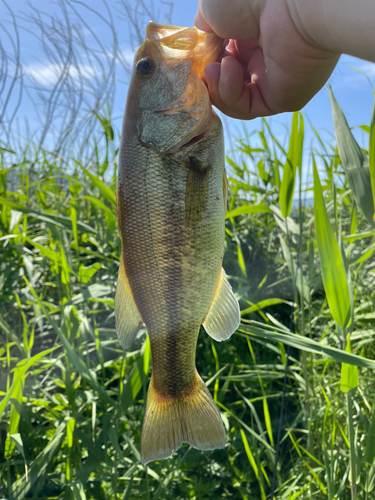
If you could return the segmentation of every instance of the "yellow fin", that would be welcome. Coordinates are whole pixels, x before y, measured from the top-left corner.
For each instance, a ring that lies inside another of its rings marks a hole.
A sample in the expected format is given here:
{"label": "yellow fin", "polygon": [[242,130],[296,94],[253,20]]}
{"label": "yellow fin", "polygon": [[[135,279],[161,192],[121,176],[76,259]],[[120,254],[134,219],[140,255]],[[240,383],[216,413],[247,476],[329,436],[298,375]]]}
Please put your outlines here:
{"label": "yellow fin", "polygon": [[125,349],[129,348],[140,328],[142,324],[142,319],[134,300],[122,260],[121,259],[115,298],[115,308],[116,330],[120,342]]}
{"label": "yellow fin", "polygon": [[146,464],[152,461],[166,459],[185,442],[200,450],[210,450],[225,447],[225,432],[222,420],[219,412],[208,389],[196,371],[196,382],[194,388],[186,395],[177,398],[161,395],[155,390],[152,377],[149,386],[146,409],[142,432],[141,451],[141,462]]}
{"label": "yellow fin", "polygon": [[202,323],[207,333],[214,339],[218,341],[223,341],[228,339],[238,327],[240,323],[240,310],[238,302],[227,279],[225,271],[222,269],[215,295],[209,311],[203,323]]}

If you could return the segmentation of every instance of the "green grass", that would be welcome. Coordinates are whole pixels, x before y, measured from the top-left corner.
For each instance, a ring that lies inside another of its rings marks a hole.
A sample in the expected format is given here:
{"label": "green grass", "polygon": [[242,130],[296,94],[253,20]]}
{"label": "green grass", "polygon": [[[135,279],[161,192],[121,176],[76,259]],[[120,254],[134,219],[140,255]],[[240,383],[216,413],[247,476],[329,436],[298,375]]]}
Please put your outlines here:
{"label": "green grass", "polygon": [[[311,152],[316,165],[315,186],[301,184],[299,171],[306,180],[310,156],[302,156],[304,128],[302,115],[295,113],[286,152],[263,119],[257,138],[237,140],[236,162],[228,157],[229,191],[224,265],[241,304],[243,324],[228,342],[214,343],[202,330],[197,347],[197,366],[220,408],[227,431],[226,449],[202,453],[185,445],[168,460],[141,466],[139,448],[146,392],[151,369],[150,348],[142,329],[131,352],[123,352],[114,329],[114,295],[120,255],[120,243],[115,219],[116,139],[109,121],[102,123],[107,138],[105,152],[87,154],[92,163],[37,149],[33,168],[25,161],[14,161],[28,156],[1,149],[0,198],[0,498],[69,499],[196,499],[229,498],[250,500],[270,498],[277,449],[276,499],[372,499],[375,485],[375,359],[374,335],[375,233],[370,216],[372,197],[371,182],[352,185],[353,179],[367,179],[369,168],[368,155],[355,142],[337,103],[333,100],[338,146],[324,143],[317,132],[319,146]],[[278,446],[279,419],[285,373],[285,406]],[[302,203],[315,195],[315,209]]]}

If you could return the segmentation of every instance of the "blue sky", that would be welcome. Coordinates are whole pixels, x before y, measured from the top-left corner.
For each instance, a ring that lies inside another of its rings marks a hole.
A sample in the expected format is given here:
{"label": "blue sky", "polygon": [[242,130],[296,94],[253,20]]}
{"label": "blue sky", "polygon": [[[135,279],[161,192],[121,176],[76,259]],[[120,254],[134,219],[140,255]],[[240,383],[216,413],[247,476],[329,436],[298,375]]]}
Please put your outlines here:
{"label": "blue sky", "polygon": [[[365,73],[375,87],[375,64],[343,55],[329,82],[337,99],[344,111],[351,126],[369,124],[373,103],[371,85],[366,77],[350,67],[352,66]],[[47,87],[56,79],[54,68],[50,67],[41,50],[39,42],[27,32],[21,32],[21,53],[25,72]],[[325,87],[302,109],[307,118],[323,135],[328,141],[333,133],[333,125],[327,87]],[[124,15],[124,6],[117,0],[107,0],[113,15],[122,52],[125,58],[130,61],[137,42],[131,41],[129,25]],[[172,18],[174,24],[184,26],[193,25],[197,1],[175,0]],[[113,113],[120,124],[125,102],[128,76],[120,66],[117,77],[118,83]],[[109,43],[108,33],[100,19],[85,10],[84,18],[94,30],[104,45]],[[286,113],[271,118],[271,125],[280,139],[284,133],[284,126],[290,124],[291,114]],[[47,14],[61,13],[57,4],[42,0],[31,0],[31,4]],[[166,5],[155,0],[152,16],[159,22],[166,22],[166,13],[170,10]],[[20,120],[27,116],[32,128],[35,114],[31,105],[26,98],[18,112]],[[233,120],[224,120],[227,131],[232,137],[242,135],[244,131],[240,122]],[[27,13],[29,8],[24,0],[13,0],[11,4],[14,11],[18,13]],[[88,5],[106,15],[105,7],[101,0],[86,0]],[[367,142],[367,135],[358,129],[355,134],[361,145],[365,146]],[[254,120],[245,124],[249,131],[259,129],[259,120]],[[10,19],[4,5],[0,3],[0,19]],[[306,137],[308,143],[311,139],[312,134],[306,123]],[[92,77],[89,65],[84,68],[88,79]],[[127,0],[128,5],[132,6],[136,4],[135,0]],[[2,36],[2,41],[6,43],[6,37]],[[143,19],[144,23],[148,20],[147,15]],[[91,35],[87,35],[90,42]]]}

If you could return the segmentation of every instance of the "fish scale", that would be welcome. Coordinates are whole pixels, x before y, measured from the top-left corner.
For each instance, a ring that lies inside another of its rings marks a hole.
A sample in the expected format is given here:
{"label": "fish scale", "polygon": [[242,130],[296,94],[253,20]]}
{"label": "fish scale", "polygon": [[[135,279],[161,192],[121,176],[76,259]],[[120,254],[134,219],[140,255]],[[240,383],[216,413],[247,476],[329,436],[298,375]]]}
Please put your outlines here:
{"label": "fish scale", "polygon": [[[129,347],[143,322],[146,326],[150,340],[153,369],[149,389],[142,433],[141,456],[143,463],[167,457],[185,441],[199,449],[212,449],[225,446],[225,433],[219,412],[208,390],[195,368],[196,346],[201,323],[212,337],[220,341],[229,337],[239,324],[239,307],[221,266],[224,252],[225,206],[226,191],[222,126],[209,101],[206,87],[199,78],[198,63],[191,48],[196,42],[201,55],[203,42],[207,47],[206,56],[215,61],[224,48],[224,41],[213,34],[208,35],[193,28],[186,29],[149,23],[146,41],[137,52],[124,115],[120,152],[118,186],[118,210],[119,228],[122,241],[122,256],[115,302],[116,327],[120,340],[125,348]],[[168,30],[169,47],[161,44],[163,31]],[[174,109],[170,103],[174,101],[187,103]],[[149,62],[137,70],[138,62],[145,59]],[[193,87],[196,95],[190,94]]]}

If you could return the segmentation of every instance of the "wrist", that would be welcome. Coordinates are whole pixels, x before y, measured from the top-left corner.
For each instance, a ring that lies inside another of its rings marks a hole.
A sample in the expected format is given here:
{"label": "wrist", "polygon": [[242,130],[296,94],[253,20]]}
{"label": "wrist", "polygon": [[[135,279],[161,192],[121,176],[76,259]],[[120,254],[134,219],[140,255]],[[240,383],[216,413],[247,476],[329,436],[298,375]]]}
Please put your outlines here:
{"label": "wrist", "polygon": [[[327,12],[325,11],[324,0],[285,0],[292,20],[296,28],[304,40],[316,48],[338,53],[342,52],[335,47],[332,39],[332,35],[327,28]],[[336,0],[328,0],[334,4]]]}
{"label": "wrist", "polygon": [[318,48],[338,54],[343,53],[375,62],[375,32],[374,28],[375,8],[375,3],[371,0],[335,0],[285,0],[292,20],[297,30],[306,41]]}

